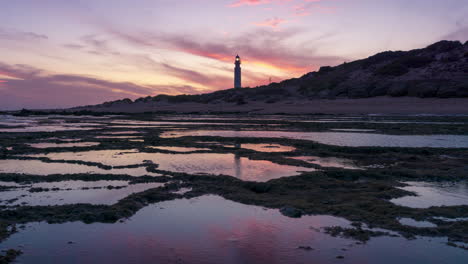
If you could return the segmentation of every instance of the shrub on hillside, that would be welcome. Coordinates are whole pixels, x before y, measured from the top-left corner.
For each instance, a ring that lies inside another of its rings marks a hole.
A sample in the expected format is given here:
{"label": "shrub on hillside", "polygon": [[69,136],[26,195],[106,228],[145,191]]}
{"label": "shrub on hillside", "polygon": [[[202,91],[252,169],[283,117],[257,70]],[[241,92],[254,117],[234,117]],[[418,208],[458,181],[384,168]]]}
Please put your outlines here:
{"label": "shrub on hillside", "polygon": [[389,64],[388,64],[377,69],[376,73],[380,75],[395,76],[400,76],[405,74],[409,71],[408,68],[401,63],[399,62],[393,62]]}
{"label": "shrub on hillside", "polygon": [[425,66],[433,61],[433,59],[429,57],[419,56],[404,56],[396,61],[407,67],[412,68],[417,68]]}

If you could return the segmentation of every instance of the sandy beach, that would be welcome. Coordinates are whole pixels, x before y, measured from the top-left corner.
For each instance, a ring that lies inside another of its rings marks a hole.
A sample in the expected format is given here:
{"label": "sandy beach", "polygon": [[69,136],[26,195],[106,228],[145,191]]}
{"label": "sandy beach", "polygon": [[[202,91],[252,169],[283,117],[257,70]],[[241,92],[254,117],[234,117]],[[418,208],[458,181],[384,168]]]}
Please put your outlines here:
{"label": "sandy beach", "polygon": [[275,103],[251,102],[241,105],[230,103],[204,104],[200,103],[181,103],[151,102],[147,103],[139,102],[131,104],[118,103],[108,107],[83,107],[73,109],[75,110],[90,110],[100,112],[125,112],[129,113],[150,112],[156,112],[199,113],[227,113],[238,112],[258,114],[317,114],[321,113],[326,114],[400,114],[404,115],[423,114],[436,114],[443,115],[468,114],[468,98],[451,98],[443,99],[437,98],[393,97],[373,97],[375,98],[353,99],[341,99],[329,100],[325,99],[307,100],[288,100]]}

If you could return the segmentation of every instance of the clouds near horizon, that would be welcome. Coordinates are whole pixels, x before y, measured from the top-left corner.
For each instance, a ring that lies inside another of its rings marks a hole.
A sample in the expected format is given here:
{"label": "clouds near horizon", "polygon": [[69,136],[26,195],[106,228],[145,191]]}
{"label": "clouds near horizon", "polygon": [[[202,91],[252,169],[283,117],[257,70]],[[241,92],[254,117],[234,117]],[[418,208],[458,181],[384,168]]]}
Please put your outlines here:
{"label": "clouds near horizon", "polygon": [[252,87],[268,83],[270,77],[275,81],[300,76],[321,66],[332,66],[371,55],[384,50],[405,50],[422,47],[444,38],[467,41],[468,7],[459,1],[414,0],[410,2],[402,0],[224,0],[181,0],[175,1],[159,0],[117,1],[110,5],[105,1],[83,0],[71,2],[55,0],[41,1],[26,0],[2,2],[0,34],[0,103],[1,107],[63,107],[82,104],[91,104],[128,97],[133,98],[159,94],[202,93],[233,87],[233,63],[236,53],[242,57],[243,85]]}

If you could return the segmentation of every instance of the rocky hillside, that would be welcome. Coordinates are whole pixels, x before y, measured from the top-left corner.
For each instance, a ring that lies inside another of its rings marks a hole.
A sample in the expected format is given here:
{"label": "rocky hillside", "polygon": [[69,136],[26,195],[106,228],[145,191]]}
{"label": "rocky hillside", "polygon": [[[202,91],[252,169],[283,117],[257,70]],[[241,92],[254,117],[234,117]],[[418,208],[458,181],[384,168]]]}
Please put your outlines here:
{"label": "rocky hillside", "polygon": [[468,97],[468,41],[464,44],[454,41],[442,41],[424,48],[405,52],[401,51],[389,51],[380,53],[365,59],[343,64],[336,67],[322,67],[319,71],[307,74],[297,80],[299,91],[308,96],[324,98],[346,97],[353,98],[360,98],[389,95],[390,96],[437,97],[443,98],[452,97]]}
{"label": "rocky hillside", "polygon": [[253,102],[275,103],[283,100],[308,99],[365,98],[380,96],[401,97],[405,96],[426,98],[431,97],[445,98],[456,97],[468,97],[468,41],[464,44],[457,41],[440,41],[425,48],[408,51],[388,51],[377,54],[368,58],[339,65],[335,67],[323,66],[318,72],[311,72],[300,77],[253,88],[228,89],[206,94],[170,96],[166,95],[150,96],[133,101],[129,99],[108,102],[94,107],[104,108],[122,106],[149,104],[155,105],[177,103],[225,104],[230,103],[237,105],[247,104]]}

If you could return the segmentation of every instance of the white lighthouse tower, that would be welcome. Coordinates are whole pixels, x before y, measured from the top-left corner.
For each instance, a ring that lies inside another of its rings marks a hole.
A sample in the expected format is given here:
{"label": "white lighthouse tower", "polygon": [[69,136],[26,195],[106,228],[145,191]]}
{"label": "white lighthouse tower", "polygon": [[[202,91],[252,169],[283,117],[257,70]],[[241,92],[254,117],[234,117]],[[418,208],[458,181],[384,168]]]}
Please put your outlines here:
{"label": "white lighthouse tower", "polygon": [[235,59],[234,79],[234,88],[241,88],[241,69],[240,64],[241,66],[241,60],[238,54]]}

